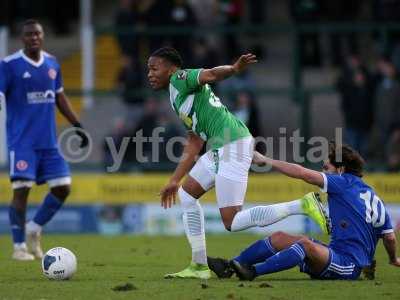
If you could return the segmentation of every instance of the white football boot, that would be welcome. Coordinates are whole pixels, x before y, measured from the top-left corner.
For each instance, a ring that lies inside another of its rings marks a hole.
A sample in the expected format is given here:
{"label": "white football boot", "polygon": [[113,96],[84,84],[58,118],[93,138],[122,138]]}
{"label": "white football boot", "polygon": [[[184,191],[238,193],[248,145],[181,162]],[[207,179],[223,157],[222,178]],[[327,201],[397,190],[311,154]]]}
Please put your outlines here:
{"label": "white football boot", "polygon": [[35,257],[31,254],[28,251],[26,245],[23,245],[19,246],[14,246],[14,251],[12,255],[12,259],[20,261],[31,261],[35,259]]}
{"label": "white football boot", "polygon": [[40,241],[41,239],[41,230],[32,231],[28,229],[28,226],[26,230],[27,243],[29,251],[34,257],[38,259],[42,259],[43,255],[43,251],[42,250]]}

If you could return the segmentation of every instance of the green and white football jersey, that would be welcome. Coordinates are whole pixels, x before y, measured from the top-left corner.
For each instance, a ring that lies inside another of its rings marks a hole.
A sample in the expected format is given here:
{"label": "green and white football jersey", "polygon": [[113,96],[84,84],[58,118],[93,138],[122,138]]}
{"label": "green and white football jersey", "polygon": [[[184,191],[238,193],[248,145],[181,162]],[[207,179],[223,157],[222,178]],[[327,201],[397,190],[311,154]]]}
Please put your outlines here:
{"label": "green and white football jersey", "polygon": [[172,107],[184,124],[187,129],[192,131],[206,141],[211,149],[217,149],[231,142],[251,135],[246,125],[229,112],[225,106],[221,103],[219,98],[215,95],[208,84],[204,85],[199,85],[199,75],[202,69],[186,69],[184,70],[179,70],[171,76],[169,88],[170,100]]}

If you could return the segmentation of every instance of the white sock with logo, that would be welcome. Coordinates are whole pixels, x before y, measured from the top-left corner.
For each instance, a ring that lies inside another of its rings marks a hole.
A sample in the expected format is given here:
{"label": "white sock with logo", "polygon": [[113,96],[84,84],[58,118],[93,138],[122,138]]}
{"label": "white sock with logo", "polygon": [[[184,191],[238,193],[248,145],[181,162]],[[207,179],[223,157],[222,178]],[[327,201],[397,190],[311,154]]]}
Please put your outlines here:
{"label": "white sock with logo", "polygon": [[186,235],[192,250],[192,262],[200,264],[207,264],[206,245],[205,239],[204,220],[204,215],[203,210],[198,200],[190,195],[181,187],[178,191],[179,197],[183,211],[183,223]]}
{"label": "white sock with logo", "polygon": [[235,216],[232,222],[231,229],[232,232],[244,230],[249,228],[257,226],[262,227],[270,225],[279,221],[291,215],[303,214],[303,212],[301,204],[301,200],[296,200],[287,202],[265,206],[258,206],[238,212]]}

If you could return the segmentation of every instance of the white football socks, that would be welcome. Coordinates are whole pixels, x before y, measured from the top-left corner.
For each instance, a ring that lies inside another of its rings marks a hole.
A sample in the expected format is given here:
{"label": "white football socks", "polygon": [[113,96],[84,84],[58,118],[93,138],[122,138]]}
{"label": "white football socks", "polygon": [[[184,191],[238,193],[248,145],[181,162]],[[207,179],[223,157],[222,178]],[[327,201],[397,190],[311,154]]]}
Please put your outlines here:
{"label": "white football socks", "polygon": [[231,231],[239,231],[247,229],[251,227],[259,226],[262,227],[270,225],[279,221],[291,215],[303,214],[303,212],[301,204],[301,200],[296,200],[287,202],[265,206],[258,206],[238,212],[233,219],[231,227]]}
{"label": "white football socks", "polygon": [[198,200],[190,195],[181,187],[178,191],[179,197],[183,211],[183,223],[186,235],[191,246],[192,252],[192,262],[200,264],[207,264],[206,245],[205,238],[204,221],[204,217],[203,210]]}
{"label": "white football socks", "polygon": [[38,232],[40,233],[42,229],[42,226],[36,223],[32,220],[31,219],[28,223],[27,221],[25,228],[27,233],[34,232]]}
{"label": "white football socks", "polygon": [[15,243],[13,244],[15,252],[16,251],[20,250],[27,251],[27,246],[25,242],[21,242],[23,243]]}

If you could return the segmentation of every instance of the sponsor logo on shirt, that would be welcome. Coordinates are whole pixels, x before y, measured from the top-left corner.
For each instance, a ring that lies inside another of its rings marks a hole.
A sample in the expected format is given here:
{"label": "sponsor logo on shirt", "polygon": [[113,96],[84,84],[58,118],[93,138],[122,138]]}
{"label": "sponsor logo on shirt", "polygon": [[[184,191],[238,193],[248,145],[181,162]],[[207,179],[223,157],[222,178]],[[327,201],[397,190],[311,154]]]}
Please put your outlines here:
{"label": "sponsor logo on shirt", "polygon": [[48,72],[49,77],[53,80],[55,80],[57,75],[56,69],[55,71],[53,68],[50,68]]}
{"label": "sponsor logo on shirt", "polygon": [[50,103],[54,103],[55,101],[55,92],[51,90],[47,90],[45,91],[31,92],[27,93],[27,99],[29,104],[33,104]]}
{"label": "sponsor logo on shirt", "polygon": [[23,160],[19,160],[16,164],[16,168],[20,171],[24,171],[28,168],[28,164],[27,162]]}
{"label": "sponsor logo on shirt", "polygon": [[183,70],[180,70],[179,72],[178,70],[177,79],[182,80],[186,80],[187,76],[187,71]]}
{"label": "sponsor logo on shirt", "polygon": [[26,79],[31,78],[31,74],[27,71],[23,74],[23,78]]}

